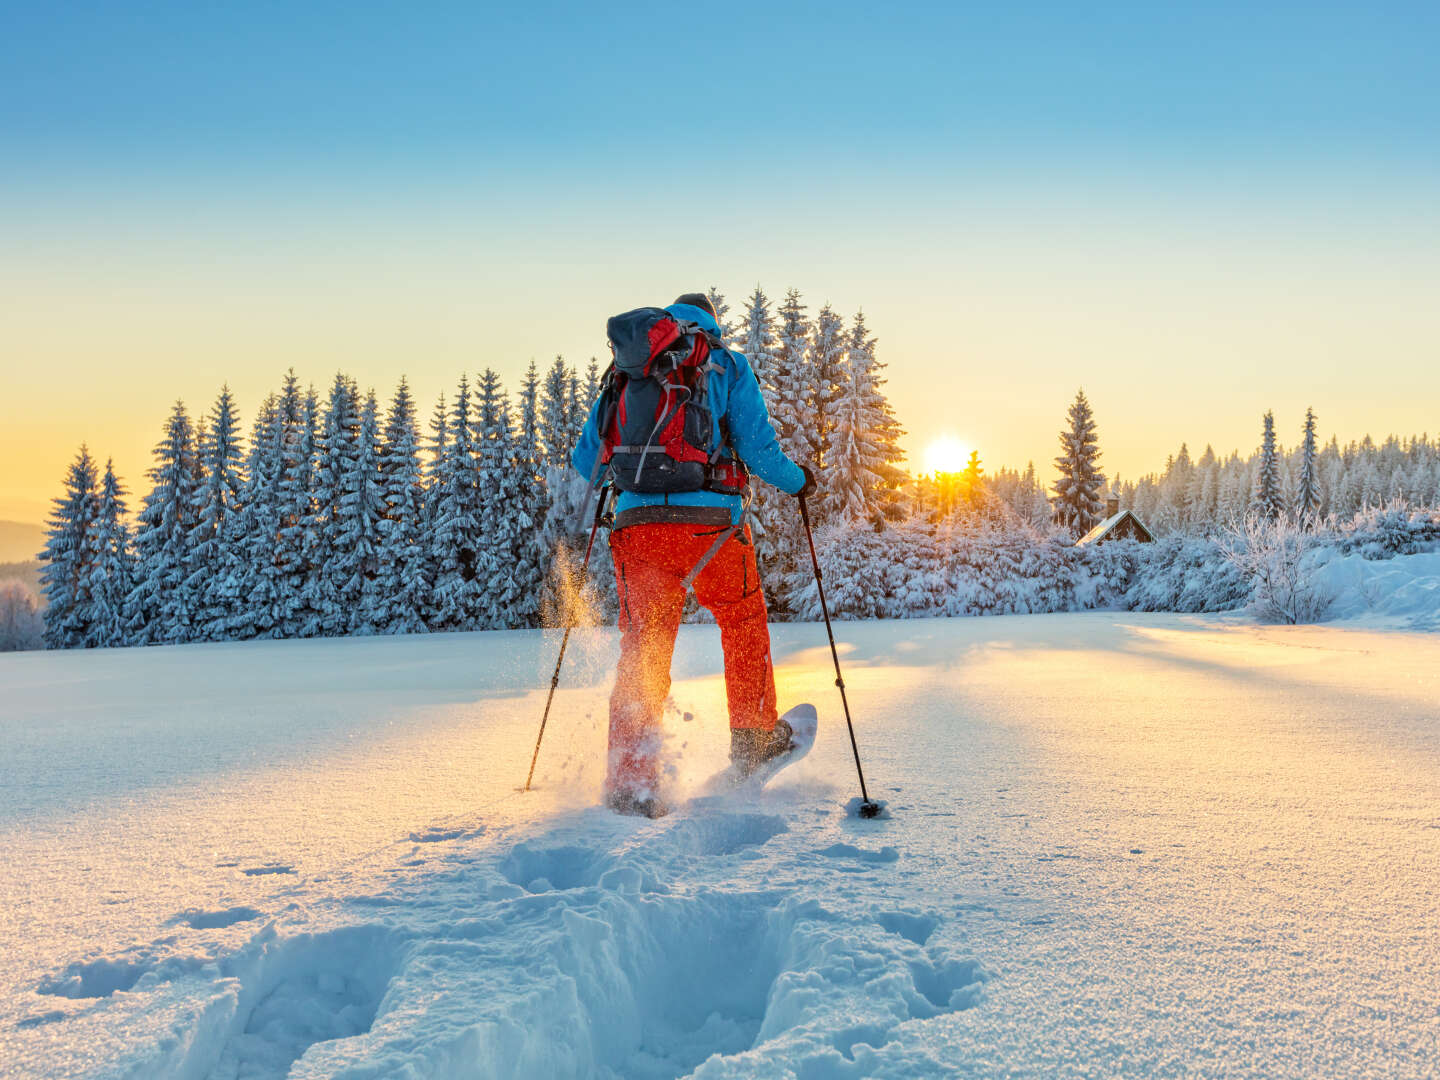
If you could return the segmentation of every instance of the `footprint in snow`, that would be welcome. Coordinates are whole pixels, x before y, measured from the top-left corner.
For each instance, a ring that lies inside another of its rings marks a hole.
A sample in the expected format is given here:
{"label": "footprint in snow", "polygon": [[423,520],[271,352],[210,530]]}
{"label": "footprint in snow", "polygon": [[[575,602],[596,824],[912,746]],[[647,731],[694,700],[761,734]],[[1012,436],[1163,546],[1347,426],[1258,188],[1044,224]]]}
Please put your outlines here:
{"label": "footprint in snow", "polygon": [[483,833],[483,827],[472,832],[462,828],[445,829],[438,827],[433,827],[423,832],[413,832],[408,835],[409,841],[417,843],[435,843],[449,841]]}
{"label": "footprint in snow", "polygon": [[756,814],[721,814],[703,816],[681,820],[666,831],[666,839],[685,850],[698,855],[714,857],[737,854],[763,845],[789,830],[784,819],[777,816]]}
{"label": "footprint in snow", "polygon": [[197,930],[221,929],[243,922],[255,920],[263,917],[262,912],[250,907],[239,906],[215,911],[192,909],[180,912],[167,921],[167,925],[182,924]]}
{"label": "footprint in snow", "polygon": [[403,937],[377,925],[358,925],[318,934],[302,934],[274,940],[258,956],[258,962],[238,963],[228,972],[241,982],[240,1008],[230,1026],[210,1075],[261,1077],[289,1076],[290,1066],[313,1049],[321,1055],[314,1063],[315,1075],[335,1075],[346,1065],[343,1041],[370,1031],[390,983],[401,967]]}
{"label": "footprint in snow", "polygon": [[924,946],[928,941],[940,924],[940,918],[930,914],[914,914],[895,911],[878,913],[876,920],[885,930],[904,938],[919,946]]}
{"label": "footprint in snow", "polygon": [[594,886],[609,867],[609,860],[597,851],[574,845],[541,846],[523,842],[514,846],[500,862],[498,869],[506,880],[532,893],[576,889]]}
{"label": "footprint in snow", "polygon": [[899,852],[895,847],[885,846],[877,850],[868,850],[846,843],[837,843],[816,852],[820,856],[838,859],[852,859],[863,863],[881,864],[898,862]]}
{"label": "footprint in snow", "polygon": [[130,991],[147,974],[156,969],[154,961],[148,955],[132,959],[104,957],[71,963],[58,973],[40,983],[36,988],[41,994],[76,1000],[106,998],[118,992]]}
{"label": "footprint in snow", "polygon": [[68,1019],[69,1014],[58,1010],[47,1012],[30,1016],[16,1021],[15,1028],[23,1030],[61,1021]]}

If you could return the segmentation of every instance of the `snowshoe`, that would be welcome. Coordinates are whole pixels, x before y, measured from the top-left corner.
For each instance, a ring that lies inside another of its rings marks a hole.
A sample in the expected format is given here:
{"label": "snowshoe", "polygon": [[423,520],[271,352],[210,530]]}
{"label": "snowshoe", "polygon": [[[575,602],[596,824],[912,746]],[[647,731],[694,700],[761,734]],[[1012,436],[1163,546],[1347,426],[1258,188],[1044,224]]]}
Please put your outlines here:
{"label": "snowshoe", "polygon": [[655,819],[666,815],[669,811],[669,806],[656,796],[628,790],[615,790],[607,794],[606,806],[615,813],[627,816],[637,816]]}
{"label": "snowshoe", "polygon": [[708,795],[739,787],[758,790],[783,769],[805,757],[813,746],[818,728],[818,715],[813,705],[802,704],[794,707],[778,720],[772,732],[732,729],[732,764],[703,786],[702,791]]}
{"label": "snowshoe", "polygon": [[737,728],[731,731],[732,738],[730,755],[732,772],[739,781],[747,778],[765,763],[790,752],[793,730],[787,719],[780,718],[773,729]]}

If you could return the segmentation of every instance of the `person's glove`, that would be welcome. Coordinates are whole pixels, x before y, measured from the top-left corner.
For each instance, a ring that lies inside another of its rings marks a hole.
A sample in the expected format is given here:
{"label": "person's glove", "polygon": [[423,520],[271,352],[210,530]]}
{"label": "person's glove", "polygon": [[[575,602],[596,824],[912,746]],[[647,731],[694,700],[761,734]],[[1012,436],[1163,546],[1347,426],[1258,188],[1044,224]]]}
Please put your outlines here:
{"label": "person's glove", "polygon": [[801,465],[800,467],[804,476],[804,483],[800,489],[796,493],[796,498],[805,499],[816,491],[818,486],[816,478],[809,466]]}

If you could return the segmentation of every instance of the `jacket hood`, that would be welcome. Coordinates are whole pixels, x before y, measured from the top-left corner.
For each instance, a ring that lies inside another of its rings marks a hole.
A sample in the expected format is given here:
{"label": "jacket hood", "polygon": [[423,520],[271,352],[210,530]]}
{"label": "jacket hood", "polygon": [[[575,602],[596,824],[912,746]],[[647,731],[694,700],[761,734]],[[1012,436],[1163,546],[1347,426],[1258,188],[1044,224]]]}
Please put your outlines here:
{"label": "jacket hood", "polygon": [[678,318],[696,323],[710,332],[718,335],[720,330],[715,318],[702,308],[687,304],[673,304],[664,309],[669,313]]}

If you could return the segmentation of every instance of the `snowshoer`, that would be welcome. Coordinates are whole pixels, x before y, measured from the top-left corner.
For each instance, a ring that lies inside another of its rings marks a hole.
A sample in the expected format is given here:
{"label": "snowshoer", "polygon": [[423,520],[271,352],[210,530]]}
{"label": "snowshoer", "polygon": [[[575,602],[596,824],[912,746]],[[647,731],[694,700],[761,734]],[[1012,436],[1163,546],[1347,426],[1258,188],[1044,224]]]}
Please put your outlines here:
{"label": "snowshoer", "polygon": [[610,336],[616,359],[571,456],[573,466],[593,483],[607,465],[618,493],[610,539],[620,608],[621,650],[610,706],[606,803],[619,812],[658,816],[666,809],[659,787],[660,717],[670,686],[671,663],[687,588],[713,613],[721,633],[734,770],[742,776],[790,749],[791,730],[778,716],[767,617],[750,527],[744,520],[748,473],[787,493],[808,496],[816,484],[811,471],[788,458],[779,445],[756,377],[745,356],[724,346],[709,299],[692,292],[665,309],[640,309],[610,320]]}

